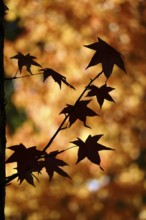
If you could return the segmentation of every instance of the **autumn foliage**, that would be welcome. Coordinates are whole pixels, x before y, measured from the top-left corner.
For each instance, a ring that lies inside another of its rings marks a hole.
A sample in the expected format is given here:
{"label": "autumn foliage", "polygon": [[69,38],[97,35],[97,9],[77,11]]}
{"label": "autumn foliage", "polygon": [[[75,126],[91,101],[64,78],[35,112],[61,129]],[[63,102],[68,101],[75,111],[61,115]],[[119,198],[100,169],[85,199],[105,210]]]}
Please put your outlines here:
{"label": "autumn foliage", "polygon": [[[62,110],[60,114],[64,114],[65,118],[58,129],[55,134],[51,139],[53,141],[57,135],[62,129],[66,129],[75,123],[77,119],[81,120],[83,122],[84,126],[90,128],[86,123],[86,119],[88,116],[92,117],[98,115],[94,111],[87,106],[93,99],[80,100],[84,98],[84,93],[90,88],[90,92],[86,96],[96,96],[100,107],[102,107],[104,100],[113,101],[112,97],[107,93],[113,89],[106,86],[106,83],[99,88],[91,84],[103,73],[108,79],[111,76],[114,64],[118,65],[121,69],[125,71],[123,59],[119,52],[118,52],[98,37],[99,42],[91,44],[86,47],[96,50],[96,52],[90,62],[88,68],[94,65],[101,63],[103,68],[104,69],[93,78],[85,88],[77,100],[74,105],[67,104],[67,106]],[[56,159],[57,155],[65,151],[60,152],[59,150],[55,151],[56,152],[52,151],[48,154],[46,151],[50,146],[52,142],[49,141],[47,145],[42,151],[38,150],[34,147],[27,148],[22,144],[8,147],[15,152],[7,159],[6,163],[11,163],[16,162],[18,167],[16,167],[18,178],[21,184],[25,179],[29,184],[34,185],[34,178],[36,179],[38,178],[34,175],[34,171],[41,175],[41,171],[44,167],[51,181],[52,178],[55,171],[56,172],[64,177],[69,177],[69,175],[58,166],[64,166],[68,164],[62,160]],[[79,147],[78,158],[76,164],[83,160],[86,156],[91,162],[97,164],[103,171],[103,169],[100,165],[101,160],[98,151],[105,150],[111,150],[111,148],[102,145],[97,143],[102,135],[96,135],[92,137],[90,134],[84,143],[81,139],[71,142]],[[31,54],[24,55],[20,53],[10,58],[18,59],[18,67],[20,74],[24,65],[27,71],[32,75],[33,75],[30,69],[32,64],[36,66],[41,67],[41,65],[33,60],[36,57],[29,55]],[[65,77],[53,70],[48,68],[39,69],[43,72],[43,82],[50,76],[58,83],[61,89],[61,82],[63,82],[68,86],[74,89],[74,87],[67,82]],[[8,184],[11,179],[11,175],[10,177],[6,177],[6,183]],[[18,70],[15,76],[10,80],[18,78],[17,77]],[[68,124],[64,127],[63,127],[66,122]]]}
{"label": "autumn foliage", "polygon": [[[137,220],[145,220],[145,209],[146,200],[145,179],[145,108],[145,50],[145,1],[139,1],[71,1],[37,1],[22,1],[16,0],[14,5],[10,0],[5,2],[10,10],[6,12],[5,76],[7,123],[7,156],[6,160],[7,176],[5,183],[7,187],[7,197],[6,214],[9,219],[58,219],[85,220],[89,219],[118,220],[128,219]],[[14,34],[12,34],[11,27],[13,27]],[[16,190],[19,196],[15,197]]]}

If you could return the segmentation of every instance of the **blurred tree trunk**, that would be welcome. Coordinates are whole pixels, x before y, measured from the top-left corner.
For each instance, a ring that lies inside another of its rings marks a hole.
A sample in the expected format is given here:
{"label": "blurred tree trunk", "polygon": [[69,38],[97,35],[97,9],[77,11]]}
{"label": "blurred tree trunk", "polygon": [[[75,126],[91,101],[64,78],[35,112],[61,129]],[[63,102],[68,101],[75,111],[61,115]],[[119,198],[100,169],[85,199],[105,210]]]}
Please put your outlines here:
{"label": "blurred tree trunk", "polygon": [[3,54],[4,46],[4,12],[5,14],[4,5],[4,1],[2,0],[0,2],[0,184],[0,219],[3,220],[5,219],[4,211],[5,203],[5,187],[4,183],[5,179],[5,153],[6,145],[5,128],[5,107],[4,88],[4,58]]}

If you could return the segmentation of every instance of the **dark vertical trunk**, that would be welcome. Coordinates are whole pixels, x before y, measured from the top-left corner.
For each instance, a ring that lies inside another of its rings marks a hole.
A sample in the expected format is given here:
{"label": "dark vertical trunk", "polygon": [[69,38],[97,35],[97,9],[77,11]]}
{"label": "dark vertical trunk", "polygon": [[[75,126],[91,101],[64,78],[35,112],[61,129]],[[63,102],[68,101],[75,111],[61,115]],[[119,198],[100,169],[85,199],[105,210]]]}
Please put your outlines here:
{"label": "dark vertical trunk", "polygon": [[5,187],[3,183],[4,183],[5,179],[5,153],[6,146],[5,127],[5,107],[4,88],[4,58],[3,54],[4,44],[4,1],[2,0],[0,0],[0,219],[3,220],[5,219],[4,211],[5,203]]}

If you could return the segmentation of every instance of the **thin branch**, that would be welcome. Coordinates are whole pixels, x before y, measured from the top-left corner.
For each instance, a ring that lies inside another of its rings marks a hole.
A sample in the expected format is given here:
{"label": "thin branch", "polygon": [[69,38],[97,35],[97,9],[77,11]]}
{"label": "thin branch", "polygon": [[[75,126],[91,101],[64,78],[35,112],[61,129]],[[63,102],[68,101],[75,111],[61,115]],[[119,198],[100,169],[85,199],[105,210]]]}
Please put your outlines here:
{"label": "thin branch", "polygon": [[29,74],[22,76],[16,76],[17,72],[16,73],[14,77],[5,77],[4,80],[11,80],[18,79],[26,77],[29,77],[38,75],[42,75],[43,73],[30,74],[28,75]]}
{"label": "thin branch", "polygon": [[77,105],[79,101],[80,101],[84,94],[90,86],[103,72],[103,69],[97,76],[90,80],[90,81],[81,94],[78,98],[74,105],[74,106],[68,115],[67,114],[57,130],[56,131],[45,147],[44,146],[43,152],[45,152],[49,147],[57,135],[62,129],[62,127],[73,111]]}

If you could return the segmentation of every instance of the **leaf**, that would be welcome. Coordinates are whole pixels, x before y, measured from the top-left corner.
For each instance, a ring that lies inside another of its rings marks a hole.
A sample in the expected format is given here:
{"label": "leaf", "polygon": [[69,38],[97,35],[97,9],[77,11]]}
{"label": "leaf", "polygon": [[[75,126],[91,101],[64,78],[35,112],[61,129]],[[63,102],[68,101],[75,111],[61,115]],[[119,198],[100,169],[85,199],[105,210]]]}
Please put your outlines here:
{"label": "leaf", "polygon": [[82,100],[84,101],[79,101],[75,106],[67,104],[67,108],[66,106],[60,113],[61,114],[69,115],[69,127],[78,119],[82,121],[84,124],[84,126],[90,128],[87,124],[86,126],[86,117],[88,116],[92,117],[93,116],[97,116],[98,114],[93,111],[93,110],[88,107],[87,108],[88,103],[92,100]]}
{"label": "leaf", "polygon": [[18,181],[20,181],[20,185],[22,183],[24,179],[30,184],[30,185],[35,186],[34,183],[34,181],[32,173],[33,172],[27,171],[18,176]]}
{"label": "leaf", "polygon": [[37,178],[33,175],[33,172],[38,172],[39,174],[42,168],[39,163],[38,161],[38,157],[41,155],[41,151],[37,150],[35,146],[28,148],[27,148],[22,144],[18,144],[20,145],[15,145],[7,148],[13,151],[15,152],[7,159],[6,163],[10,163],[15,162],[17,163],[17,167],[16,168],[18,172],[18,180],[20,181],[20,185],[22,183],[24,179],[29,183],[29,184],[34,185],[33,181],[33,177]]}
{"label": "leaf", "polygon": [[52,69],[48,68],[45,68],[38,71],[43,71],[43,83],[50,75],[54,80],[54,81],[58,83],[61,89],[61,82],[65,83],[66,85],[73,89],[76,89],[66,81],[66,77],[65,77]]}
{"label": "leaf", "polygon": [[70,178],[68,174],[60,168],[60,167],[68,165],[67,163],[66,163],[62,160],[56,158],[56,155],[58,151],[54,151],[48,154],[46,152],[45,157],[45,161],[41,161],[42,167],[43,165],[46,169],[47,174],[48,173],[50,180],[51,181],[54,174],[54,172],[55,172],[64,177],[66,177]]}
{"label": "leaf", "polygon": [[99,165],[102,170],[104,169],[100,166],[101,160],[98,152],[102,150],[112,150],[114,149],[105,146],[98,143],[97,144],[98,140],[104,135],[97,135],[93,136],[89,135],[84,143],[79,137],[77,140],[76,140],[70,143],[72,143],[79,147],[78,154],[78,158],[76,164],[83,160],[83,159],[87,157],[91,162],[96,164]]}
{"label": "leaf", "polygon": [[109,78],[112,73],[113,69],[113,66],[116,65],[123,71],[126,73],[126,69],[125,68],[123,56],[119,52],[104,41],[100,38],[98,36],[98,42],[90,44],[91,45],[83,45],[88,48],[96,51],[86,69],[92,66],[96,65],[100,63],[102,64],[103,71],[107,79],[108,78]]}
{"label": "leaf", "polygon": [[39,63],[38,63],[33,60],[37,58],[35,56],[31,56],[29,53],[25,55],[21,54],[23,53],[17,52],[19,53],[14,56],[10,58],[13,59],[18,59],[18,66],[20,73],[21,73],[23,66],[26,66],[26,70],[31,74],[32,74],[31,69],[30,70],[31,66],[32,65],[42,67]]}
{"label": "leaf", "polygon": [[89,88],[90,91],[88,92],[87,97],[96,96],[97,100],[98,104],[99,102],[100,108],[101,108],[103,104],[105,99],[109,101],[115,102],[111,96],[110,97],[109,92],[110,92],[115,89],[111,87],[109,87],[105,84],[100,87],[101,88],[94,86],[96,85],[91,85]]}

